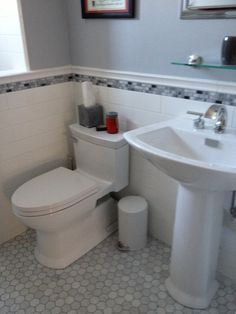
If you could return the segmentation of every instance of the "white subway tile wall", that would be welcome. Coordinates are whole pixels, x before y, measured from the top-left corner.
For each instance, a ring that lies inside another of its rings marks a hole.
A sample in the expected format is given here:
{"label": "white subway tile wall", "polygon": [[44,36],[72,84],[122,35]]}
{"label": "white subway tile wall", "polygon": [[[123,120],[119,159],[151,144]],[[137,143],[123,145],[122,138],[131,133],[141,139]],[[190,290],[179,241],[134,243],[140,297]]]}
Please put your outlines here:
{"label": "white subway tile wall", "polygon": [[68,138],[68,132],[67,128],[70,123],[74,122],[75,117],[74,94],[73,82],[69,82],[50,86],[34,88],[27,90],[0,95],[0,188],[0,244],[24,230],[23,226],[18,223],[11,210],[10,197],[16,188],[28,180],[37,175],[67,163],[67,156],[70,150]]}
{"label": "white subway tile wall", "polygon": [[[93,86],[97,97],[97,101],[103,105],[106,111],[117,111],[119,114],[119,120],[121,129],[126,130],[168,119],[181,114],[185,114],[189,110],[201,112],[205,112],[211,103],[165,96],[156,95],[99,86]],[[131,194],[129,193],[139,194],[147,198],[150,206],[150,217],[149,221],[151,234],[166,243],[171,244],[175,212],[175,207],[177,191],[177,184],[170,178],[161,172],[147,161],[137,152],[131,149],[130,166],[130,183],[129,188],[124,191],[122,195]],[[236,129],[236,118],[235,107],[231,106],[227,106],[228,115],[229,117],[228,126]],[[76,104],[82,103],[80,88],[80,83],[75,84],[75,92]]]}
{"label": "white subway tile wall", "polygon": [[[32,88],[16,92],[0,94],[0,218],[0,243],[5,241],[20,233],[24,228],[15,218],[11,210],[10,197],[16,188],[33,177],[61,165],[66,165],[67,155],[71,150],[67,127],[76,120],[75,105],[82,104],[81,91],[81,84],[77,82],[68,82],[41,87]],[[116,110],[119,114],[120,127],[126,130],[168,119],[191,110],[203,112],[209,107],[211,103],[199,101],[140,92],[101,86],[93,86],[97,97],[97,102],[104,106],[105,111]],[[150,208],[150,234],[171,245],[175,211],[175,207],[178,184],[157,169],[144,159],[138,152],[131,150],[130,163],[130,183],[128,188],[123,191],[120,195],[135,194],[140,194],[148,200]],[[236,106],[227,106],[229,117],[229,126],[236,129]]]}

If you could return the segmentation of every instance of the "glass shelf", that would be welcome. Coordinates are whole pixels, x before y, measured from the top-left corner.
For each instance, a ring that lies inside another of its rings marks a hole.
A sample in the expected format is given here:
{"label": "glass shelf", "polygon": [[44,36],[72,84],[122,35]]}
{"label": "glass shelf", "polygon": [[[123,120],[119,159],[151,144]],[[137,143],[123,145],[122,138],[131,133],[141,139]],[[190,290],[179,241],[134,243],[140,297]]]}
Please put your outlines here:
{"label": "glass shelf", "polygon": [[231,65],[215,64],[205,63],[197,65],[187,64],[189,63],[183,62],[171,62],[171,64],[176,65],[186,66],[196,68],[209,68],[218,69],[231,70],[235,70],[236,72],[236,65]]}

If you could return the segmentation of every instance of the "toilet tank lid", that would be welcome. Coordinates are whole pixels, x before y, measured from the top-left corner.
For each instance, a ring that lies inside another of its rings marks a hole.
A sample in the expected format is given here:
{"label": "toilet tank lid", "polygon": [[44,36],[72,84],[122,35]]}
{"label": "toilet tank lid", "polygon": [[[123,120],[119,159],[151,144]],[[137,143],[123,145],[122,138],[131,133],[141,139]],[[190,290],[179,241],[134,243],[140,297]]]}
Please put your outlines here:
{"label": "toilet tank lid", "polygon": [[99,145],[115,149],[117,149],[123,146],[127,145],[127,143],[123,136],[124,132],[120,132],[116,134],[110,134],[105,131],[96,131],[96,128],[87,128],[82,126],[78,124],[73,124],[69,126],[69,127],[73,137],[82,139],[89,142]]}

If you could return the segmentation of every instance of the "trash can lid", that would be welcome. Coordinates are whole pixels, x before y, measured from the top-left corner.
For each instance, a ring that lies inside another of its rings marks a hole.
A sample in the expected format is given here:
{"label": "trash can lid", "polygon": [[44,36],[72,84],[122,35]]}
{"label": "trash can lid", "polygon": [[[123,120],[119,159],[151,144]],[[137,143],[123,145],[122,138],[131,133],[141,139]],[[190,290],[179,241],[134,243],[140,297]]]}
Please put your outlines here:
{"label": "trash can lid", "polygon": [[137,196],[129,196],[122,198],[118,203],[118,208],[124,212],[129,213],[136,213],[147,210],[148,206],[147,202],[143,197]]}

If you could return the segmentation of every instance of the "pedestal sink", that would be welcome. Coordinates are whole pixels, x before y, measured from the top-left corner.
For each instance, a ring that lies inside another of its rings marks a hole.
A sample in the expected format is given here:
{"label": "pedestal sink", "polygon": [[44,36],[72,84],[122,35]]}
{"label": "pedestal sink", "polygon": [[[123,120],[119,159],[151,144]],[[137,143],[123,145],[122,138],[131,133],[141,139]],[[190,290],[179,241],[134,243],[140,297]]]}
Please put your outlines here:
{"label": "pedestal sink", "polygon": [[172,297],[180,303],[191,308],[202,309],[208,307],[218,287],[215,277],[223,216],[223,204],[225,191],[236,190],[236,136],[233,130],[228,130],[223,134],[215,134],[211,127],[199,131],[193,128],[193,116],[187,115],[174,119],[133,130],[125,133],[124,136],[130,145],[141,152],[145,158],[162,171],[179,182],[179,188],[176,209],[176,215],[170,269],[170,275],[166,282],[167,289]]}

